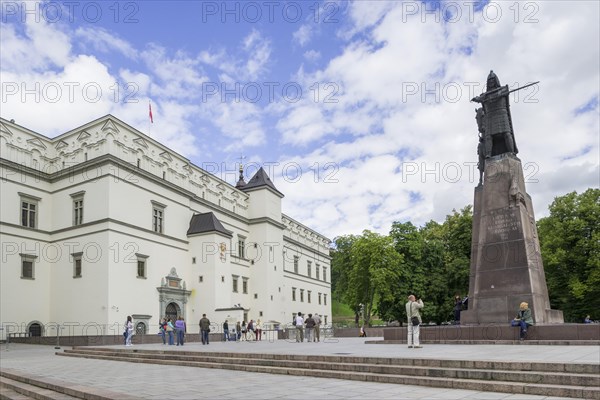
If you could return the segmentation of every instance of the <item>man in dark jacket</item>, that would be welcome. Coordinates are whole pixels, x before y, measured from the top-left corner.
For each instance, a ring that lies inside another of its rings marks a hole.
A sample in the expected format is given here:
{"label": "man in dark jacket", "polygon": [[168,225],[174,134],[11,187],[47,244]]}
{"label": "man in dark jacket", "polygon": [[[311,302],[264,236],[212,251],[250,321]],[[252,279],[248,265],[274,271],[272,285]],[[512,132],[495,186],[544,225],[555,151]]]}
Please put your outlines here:
{"label": "man in dark jacket", "polygon": [[313,334],[316,323],[312,316],[312,314],[308,314],[308,317],[305,322],[306,330],[306,337],[308,342],[311,342],[314,338]]}
{"label": "man in dark jacket", "polygon": [[202,343],[208,345],[209,343],[210,322],[208,318],[206,318],[206,314],[203,314],[203,315],[199,322],[201,337]]}

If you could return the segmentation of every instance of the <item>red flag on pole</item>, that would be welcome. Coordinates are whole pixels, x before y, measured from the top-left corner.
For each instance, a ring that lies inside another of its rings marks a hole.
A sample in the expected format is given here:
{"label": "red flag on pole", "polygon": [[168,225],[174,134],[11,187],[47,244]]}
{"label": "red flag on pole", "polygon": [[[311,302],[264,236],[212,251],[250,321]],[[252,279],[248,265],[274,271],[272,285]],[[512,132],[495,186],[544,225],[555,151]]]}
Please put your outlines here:
{"label": "red flag on pole", "polygon": [[153,122],[153,116],[151,107],[151,103],[149,101],[149,117],[152,124]]}

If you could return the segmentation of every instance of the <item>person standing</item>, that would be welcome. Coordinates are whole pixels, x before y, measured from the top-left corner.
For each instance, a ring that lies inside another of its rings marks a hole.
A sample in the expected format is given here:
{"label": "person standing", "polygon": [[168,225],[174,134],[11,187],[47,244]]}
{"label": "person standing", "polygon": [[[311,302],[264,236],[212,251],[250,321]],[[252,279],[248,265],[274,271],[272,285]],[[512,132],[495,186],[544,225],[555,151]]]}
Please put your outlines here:
{"label": "person standing", "polygon": [[168,336],[168,341],[169,345],[174,345],[174,336],[173,338],[175,328],[173,324],[171,319],[169,318],[167,322],[167,328],[166,328]]}
{"label": "person standing", "polygon": [[240,321],[237,321],[236,326],[236,341],[239,342],[241,341],[241,325]]}
{"label": "person standing", "polygon": [[460,295],[457,294],[454,299],[455,303],[454,308],[454,324],[459,326],[460,322],[460,317],[463,305],[462,299],[461,299]]}
{"label": "person standing", "polygon": [[163,343],[163,345],[166,345],[166,333],[167,323],[165,318],[163,318],[160,323],[159,329]]}
{"label": "person standing", "polygon": [[313,335],[314,332],[315,322],[312,316],[312,314],[308,314],[308,317],[305,322],[306,330],[306,336],[307,342],[310,342],[314,340],[314,336]]}
{"label": "person standing", "polygon": [[321,319],[318,313],[315,313],[314,317],[313,315],[313,319],[315,322],[315,336],[314,340],[315,342],[319,342],[320,340],[320,331]]}
{"label": "person standing", "polygon": [[203,345],[208,345],[209,343],[210,322],[208,318],[206,318],[206,314],[203,314],[201,319],[200,319],[199,323],[201,338]]}
{"label": "person standing", "polygon": [[254,325],[254,321],[251,319],[248,323],[247,327],[247,331],[250,337],[250,340],[252,340],[253,335],[255,341],[256,337],[255,329]]}
{"label": "person standing", "polygon": [[260,319],[258,319],[255,327],[256,331],[256,336],[255,340],[260,341],[261,341],[262,337],[262,324]]}
{"label": "person standing", "polygon": [[528,307],[528,303],[523,301],[520,305],[519,310],[515,319],[511,322],[511,326],[520,326],[520,340],[522,341],[526,338],[527,334],[527,330],[529,326],[533,325],[533,321],[531,311]]}
{"label": "person standing", "polygon": [[246,321],[243,321],[241,326],[241,330],[242,334],[241,341],[247,341],[247,325]]}
{"label": "person standing", "polygon": [[127,332],[126,342],[126,346],[132,346],[132,342],[131,344],[133,333],[133,327],[132,318],[131,316],[127,316],[126,328]]}
{"label": "person standing", "polygon": [[186,329],[185,323],[182,317],[180,315],[177,320],[175,324],[175,326],[177,334],[177,346],[183,346],[184,344],[184,337]]}
{"label": "person standing", "polygon": [[224,341],[228,341],[229,339],[229,328],[227,320],[226,319],[224,323],[223,323]]}
{"label": "person standing", "polygon": [[296,332],[296,342],[303,342],[304,340],[304,319],[301,312],[298,312],[295,320]]}
{"label": "person standing", "polygon": [[420,344],[419,338],[420,334],[420,326],[422,322],[420,311],[424,306],[424,305],[421,299],[417,301],[415,296],[411,294],[408,298],[406,305],[405,305],[408,323],[407,332],[407,342],[409,348],[423,348]]}

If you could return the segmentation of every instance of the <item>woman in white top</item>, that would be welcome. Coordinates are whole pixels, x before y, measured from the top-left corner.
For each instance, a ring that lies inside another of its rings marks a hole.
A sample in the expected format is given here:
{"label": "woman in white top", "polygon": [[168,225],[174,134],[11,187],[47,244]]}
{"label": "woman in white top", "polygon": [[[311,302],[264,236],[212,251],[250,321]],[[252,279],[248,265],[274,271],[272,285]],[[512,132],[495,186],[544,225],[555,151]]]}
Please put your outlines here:
{"label": "woman in white top", "polygon": [[127,331],[126,346],[132,346],[131,339],[132,341],[133,332],[133,328],[132,317],[128,315],[126,325]]}

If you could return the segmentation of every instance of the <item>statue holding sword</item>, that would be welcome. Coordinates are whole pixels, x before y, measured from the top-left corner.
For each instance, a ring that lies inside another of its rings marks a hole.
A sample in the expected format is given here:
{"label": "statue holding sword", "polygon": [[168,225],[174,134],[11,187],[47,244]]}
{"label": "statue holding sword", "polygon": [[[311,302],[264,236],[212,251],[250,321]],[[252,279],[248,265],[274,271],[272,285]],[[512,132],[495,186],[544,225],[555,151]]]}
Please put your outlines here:
{"label": "statue holding sword", "polygon": [[483,107],[476,110],[476,117],[479,131],[483,140],[482,147],[484,159],[494,156],[506,153],[518,154],[518,149],[515,141],[510,109],[509,98],[509,94],[513,92],[540,83],[535,82],[513,90],[509,90],[508,85],[502,86],[496,74],[491,70],[487,79],[486,91],[478,96],[474,97],[471,101],[481,103]]}

